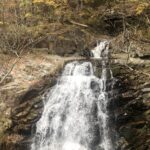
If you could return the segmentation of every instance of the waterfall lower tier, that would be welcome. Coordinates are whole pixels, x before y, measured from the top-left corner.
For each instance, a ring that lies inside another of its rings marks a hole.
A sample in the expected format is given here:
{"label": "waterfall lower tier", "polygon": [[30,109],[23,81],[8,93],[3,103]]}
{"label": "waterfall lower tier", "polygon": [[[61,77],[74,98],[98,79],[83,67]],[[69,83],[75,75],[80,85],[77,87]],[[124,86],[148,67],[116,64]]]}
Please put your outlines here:
{"label": "waterfall lower tier", "polygon": [[58,81],[56,86],[54,86],[48,94],[47,102],[45,104],[44,110],[41,119],[38,121],[36,133],[33,144],[31,146],[31,150],[113,150],[113,145],[110,137],[108,125],[108,120],[109,120],[107,108],[107,104],[109,99],[107,94],[106,81],[107,81],[105,77],[108,72],[104,67],[102,70],[102,75],[101,79],[97,78],[94,74],[93,65],[89,62],[72,62],[67,64],[61,77]]}

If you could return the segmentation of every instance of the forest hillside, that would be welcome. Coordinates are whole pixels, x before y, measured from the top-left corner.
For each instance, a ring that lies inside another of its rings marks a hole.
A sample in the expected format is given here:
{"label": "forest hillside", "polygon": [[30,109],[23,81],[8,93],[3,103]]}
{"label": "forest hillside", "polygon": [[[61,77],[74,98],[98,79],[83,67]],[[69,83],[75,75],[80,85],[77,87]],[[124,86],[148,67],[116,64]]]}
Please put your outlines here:
{"label": "forest hillside", "polygon": [[15,143],[30,143],[31,135],[34,129],[35,124],[41,115],[43,106],[41,103],[41,96],[48,88],[56,83],[56,80],[65,64],[72,60],[78,60],[89,59],[90,55],[90,50],[94,48],[98,42],[105,39],[110,41],[111,57],[113,63],[112,68],[115,77],[121,81],[122,85],[121,97],[116,109],[118,113],[116,127],[119,133],[120,139],[119,143],[122,150],[148,150],[150,143],[150,66],[150,0],[0,0],[0,113],[0,149],[9,150],[24,150],[13,146],[20,145]]}

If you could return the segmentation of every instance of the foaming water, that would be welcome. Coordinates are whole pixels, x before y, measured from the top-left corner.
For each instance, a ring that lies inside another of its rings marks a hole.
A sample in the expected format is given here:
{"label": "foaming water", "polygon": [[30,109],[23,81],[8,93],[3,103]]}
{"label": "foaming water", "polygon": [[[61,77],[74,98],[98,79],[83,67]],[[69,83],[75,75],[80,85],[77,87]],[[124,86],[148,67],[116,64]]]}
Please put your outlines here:
{"label": "foaming water", "polygon": [[103,58],[107,59],[109,56],[109,43],[110,45],[109,41],[105,40],[103,41],[102,41],[96,44],[98,45],[92,50],[93,56],[95,58]]}
{"label": "foaming water", "polygon": [[89,62],[81,62],[73,61],[75,62],[68,63],[65,67],[62,75],[55,86],[51,90],[48,94],[47,102],[45,104],[43,113],[40,119],[37,123],[36,128],[37,126],[36,134],[34,138],[33,143],[31,146],[31,150],[114,150],[112,142],[110,135],[109,123],[109,117],[107,107],[109,100],[107,84],[107,81],[113,79],[112,74],[110,69],[106,67],[107,65],[105,61],[102,61],[102,73],[101,78],[97,78],[94,74],[93,65]]}

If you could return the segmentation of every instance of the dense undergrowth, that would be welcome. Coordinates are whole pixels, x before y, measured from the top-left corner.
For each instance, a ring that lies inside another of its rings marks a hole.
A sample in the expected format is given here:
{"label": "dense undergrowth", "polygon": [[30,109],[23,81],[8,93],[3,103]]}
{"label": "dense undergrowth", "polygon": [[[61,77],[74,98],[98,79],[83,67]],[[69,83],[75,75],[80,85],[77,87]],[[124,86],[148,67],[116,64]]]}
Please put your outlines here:
{"label": "dense undergrowth", "polygon": [[[57,35],[63,34],[69,27],[70,32],[77,27],[81,30],[91,33],[95,34],[104,34],[114,36],[121,34],[125,34],[125,38],[130,35],[130,37],[140,40],[142,39],[148,42],[150,41],[150,16],[149,1],[145,0],[127,0],[123,1],[113,0],[98,0],[62,0],[64,1],[56,0],[45,0],[47,1],[39,0],[32,0],[34,1],[26,0],[21,0],[17,2],[12,0],[9,2],[2,1],[1,10],[0,30],[1,36],[1,41],[0,48],[2,52],[8,53],[15,54],[25,48],[34,46],[42,41],[48,36],[51,37],[55,34]],[[47,39],[47,45],[50,45],[51,40]],[[64,35],[62,35],[63,39]]]}

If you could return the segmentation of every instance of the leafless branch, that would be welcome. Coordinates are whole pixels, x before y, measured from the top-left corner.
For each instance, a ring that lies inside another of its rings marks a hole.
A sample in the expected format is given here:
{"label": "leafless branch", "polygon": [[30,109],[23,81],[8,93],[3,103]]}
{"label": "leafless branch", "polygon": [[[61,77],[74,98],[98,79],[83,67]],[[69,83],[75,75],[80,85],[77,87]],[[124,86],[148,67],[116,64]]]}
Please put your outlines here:
{"label": "leafless branch", "polygon": [[[0,44],[0,48],[12,52],[16,55],[16,58],[10,68],[7,72],[2,78],[1,80],[0,78],[0,83],[1,85],[8,76],[11,72],[22,57],[22,54],[24,50],[41,41],[47,37],[48,35],[41,37],[40,37],[36,39],[32,39],[31,36],[29,39],[29,36],[25,37],[22,39],[20,39],[21,34],[16,31],[16,30],[12,30],[14,31],[12,35],[12,33],[8,34],[2,34],[4,35],[1,38],[2,42]],[[14,38],[11,37],[13,36]],[[3,37],[3,40],[2,38]]]}
{"label": "leafless branch", "polygon": [[128,65],[126,65],[128,64],[124,65],[132,71],[134,71],[140,74],[143,74],[149,77],[150,79],[150,74],[146,72],[141,71],[134,69]]}
{"label": "leafless branch", "polygon": [[15,66],[21,58],[22,57],[17,57],[13,63],[11,67],[8,71],[3,77],[0,81],[0,84],[2,84],[7,77],[11,72]]}
{"label": "leafless branch", "polygon": [[70,23],[80,26],[85,27],[86,27],[87,29],[88,25],[82,24],[74,21],[70,21]]}

